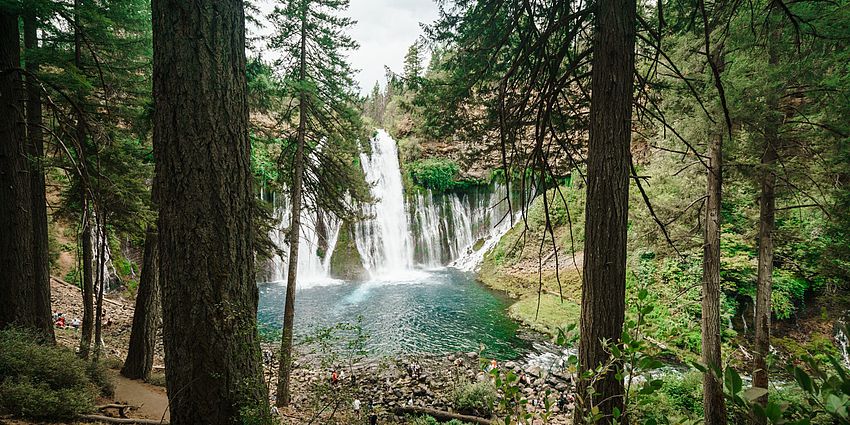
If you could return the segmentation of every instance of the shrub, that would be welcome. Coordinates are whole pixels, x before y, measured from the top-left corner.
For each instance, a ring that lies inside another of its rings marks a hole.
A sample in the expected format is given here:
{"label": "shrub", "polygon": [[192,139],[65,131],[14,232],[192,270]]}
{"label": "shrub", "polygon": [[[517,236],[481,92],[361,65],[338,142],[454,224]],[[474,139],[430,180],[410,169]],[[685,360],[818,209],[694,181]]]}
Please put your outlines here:
{"label": "shrub", "polygon": [[17,330],[2,330],[0,336],[0,413],[36,418],[52,418],[63,419],[89,412],[93,409],[96,397],[100,394],[110,394],[112,389],[103,367],[78,358],[70,349],[42,343],[37,335]]}
{"label": "shrub", "polygon": [[[441,423],[434,418],[426,415],[427,416],[421,416],[409,419],[411,425],[440,425]],[[448,422],[442,423],[445,425],[470,425],[466,422],[463,422],[456,419],[453,419]]]}
{"label": "shrub", "polygon": [[45,383],[33,383],[29,377],[24,376],[17,379],[7,379],[0,383],[0,411],[19,416],[35,418],[47,418],[58,419],[73,418],[79,414],[91,411],[94,406],[94,388],[78,387],[54,389]]}
{"label": "shrub", "polygon": [[488,417],[492,415],[497,396],[495,387],[489,382],[480,382],[472,383],[464,382],[457,386],[452,395],[453,404],[456,410],[462,413],[477,416]]}
{"label": "shrub", "polygon": [[702,374],[694,372],[689,372],[682,375],[668,375],[663,378],[663,385],[654,393],[646,395],[638,391],[634,391],[633,398],[634,406],[630,406],[630,411],[637,423],[645,423],[670,424],[679,423],[686,420],[701,418],[703,414],[702,399]]}
{"label": "shrub", "polygon": [[156,372],[158,373],[152,373],[149,378],[148,377],[147,383],[157,386],[164,387],[166,386],[166,381],[165,374],[161,372]]}
{"label": "shrub", "polygon": [[408,172],[414,183],[422,187],[433,190],[437,192],[443,192],[451,190],[457,185],[456,181],[460,170],[458,165],[449,159],[430,158],[413,162],[408,165]]}

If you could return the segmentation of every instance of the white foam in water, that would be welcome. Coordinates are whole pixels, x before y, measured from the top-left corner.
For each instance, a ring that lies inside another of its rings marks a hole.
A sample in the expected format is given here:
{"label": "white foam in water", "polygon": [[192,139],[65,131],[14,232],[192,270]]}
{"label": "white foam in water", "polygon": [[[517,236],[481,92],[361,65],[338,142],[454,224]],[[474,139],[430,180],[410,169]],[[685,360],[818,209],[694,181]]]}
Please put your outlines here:
{"label": "white foam in water", "polygon": [[406,285],[423,285],[444,284],[446,280],[435,278],[433,274],[423,270],[409,270],[399,273],[382,275],[378,278],[361,283],[354,291],[345,298],[345,302],[355,304],[366,300],[372,289],[383,287]]}

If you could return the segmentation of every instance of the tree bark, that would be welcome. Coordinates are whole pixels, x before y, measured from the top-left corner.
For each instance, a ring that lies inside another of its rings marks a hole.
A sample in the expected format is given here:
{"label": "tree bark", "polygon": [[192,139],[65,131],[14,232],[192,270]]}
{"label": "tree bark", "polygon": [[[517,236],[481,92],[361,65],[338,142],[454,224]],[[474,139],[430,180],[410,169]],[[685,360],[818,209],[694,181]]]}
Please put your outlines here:
{"label": "tree bark", "polygon": [[231,424],[269,415],[256,322],[258,292],[254,276],[253,177],[251,172],[246,73],[244,3],[240,0],[152,0],[153,46],[154,149],[157,175],[155,185],[160,208],[158,220],[166,377],[172,424]]}
{"label": "tree bark", "polygon": [[35,273],[32,201],[31,171],[25,134],[22,96],[23,90],[21,73],[17,70],[20,66],[20,36],[18,15],[3,7],[0,11],[0,78],[0,328],[13,325],[42,332],[41,310],[37,305],[37,287],[35,283]]}
{"label": "tree bark", "polygon": [[81,235],[82,265],[82,275],[81,280],[82,288],[83,316],[81,328],[81,338],[79,350],[80,357],[88,359],[91,348],[92,339],[94,324],[94,285],[92,233],[90,211],[88,204],[86,190],[83,185],[81,197],[83,209],[81,213],[83,222]]}
{"label": "tree bark", "polygon": [[128,352],[121,374],[127,378],[148,380],[152,371],[156,340],[156,335],[161,316],[159,275],[158,245],[157,232],[154,226],[148,226],[146,234],[143,264],[136,301]]}
{"label": "tree bark", "polygon": [[[581,370],[590,370],[607,361],[610,356],[601,343],[604,338],[616,344],[621,336],[625,313],[625,292],[629,175],[633,85],[636,2],[632,0],[602,0],[598,3],[593,42],[592,93],[590,116],[590,135],[588,149],[585,256],[579,353]],[[613,369],[595,383],[595,394],[591,400],[585,388],[580,388],[582,410],[587,411],[597,405],[604,416],[602,423],[620,422],[611,416],[615,408],[624,413],[623,381],[616,378]],[[576,423],[581,422],[581,413],[576,413]]]}
{"label": "tree bark", "polygon": [[24,16],[24,44],[27,52],[26,61],[26,68],[28,72],[26,89],[27,95],[27,138],[31,172],[30,176],[32,199],[32,212],[34,244],[33,249],[34,266],[35,306],[37,310],[36,323],[37,327],[50,341],[55,342],[52,319],[49,266],[49,246],[44,167],[44,149],[42,125],[43,117],[41,95],[37,82],[32,75],[37,74],[39,66],[33,56],[37,47],[37,17],[31,12]]}
{"label": "tree bark", "polygon": [[[764,146],[761,160],[760,181],[761,190],[760,199],[758,272],[755,313],[755,329],[753,361],[753,387],[768,388],[769,380],[769,373],[766,360],[770,350],[771,303],[774,250],[776,179],[775,168],[778,157],[778,149],[781,142],[778,130],[781,124],[781,119],[769,119],[764,128]],[[769,66],[775,67],[778,61],[775,45],[779,42],[776,29],[768,46]],[[766,107],[769,114],[778,114],[780,93],[768,93]],[[767,424],[766,418],[753,415],[753,422],[758,425]],[[767,394],[755,401],[765,407],[768,399]]]}
{"label": "tree bark", "polygon": [[[91,350],[92,337],[94,332],[94,302],[95,292],[93,258],[93,242],[94,235],[92,231],[92,207],[88,184],[86,176],[80,175],[80,191],[82,230],[81,234],[82,264],[82,276],[81,280],[82,288],[83,314],[81,337],[79,352],[80,357],[88,359]],[[80,30],[81,0],[74,0],[74,63],[77,70],[82,70],[82,38]],[[78,112],[76,134],[78,154],[81,162],[87,161],[87,133],[83,114]],[[83,95],[78,92],[78,96],[81,100]]]}
{"label": "tree bark", "polygon": [[[294,329],[294,310],[299,250],[300,228],[300,218],[302,206],[302,194],[307,105],[307,93],[302,89],[299,98],[299,124],[297,134],[297,143],[294,161],[291,195],[291,221],[288,238],[289,248],[287,286],[282,335],[276,403],[278,407],[288,406],[291,399],[290,381],[292,366],[292,345]],[[307,19],[306,14],[307,2],[302,0],[300,38],[299,77],[303,84],[306,76],[306,41]]]}
{"label": "tree bark", "polygon": [[97,248],[97,276],[95,280],[97,290],[95,304],[95,335],[94,340],[95,344],[94,353],[94,359],[98,361],[104,344],[102,335],[103,319],[103,300],[105,289],[105,266],[107,243],[106,223],[105,214],[101,213],[101,215],[95,218],[98,225],[95,233],[96,237],[95,241]]}
{"label": "tree bark", "polygon": [[714,425],[727,423],[726,410],[722,384],[722,362],[720,346],[721,338],[720,294],[720,235],[722,180],[722,133],[718,132],[710,136],[708,154],[709,168],[707,174],[707,199],[705,221],[702,294],[702,361],[709,369],[704,375],[703,381],[705,418],[706,424]]}

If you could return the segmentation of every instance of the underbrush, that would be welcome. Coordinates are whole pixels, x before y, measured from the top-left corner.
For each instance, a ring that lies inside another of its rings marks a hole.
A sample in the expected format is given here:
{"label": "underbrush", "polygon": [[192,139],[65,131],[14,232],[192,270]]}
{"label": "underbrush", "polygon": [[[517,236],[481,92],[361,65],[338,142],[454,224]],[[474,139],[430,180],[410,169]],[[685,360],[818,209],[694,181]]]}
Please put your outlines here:
{"label": "underbrush", "polygon": [[463,422],[456,419],[453,419],[447,422],[439,422],[434,418],[430,416],[418,416],[420,417],[411,418],[408,423],[411,425],[470,425],[466,422]]}
{"label": "underbrush", "polygon": [[100,395],[112,395],[113,388],[102,365],[86,361],[77,357],[74,352],[67,348],[43,343],[38,336],[31,333],[17,330],[1,330],[0,335],[0,405],[0,413],[16,416],[40,419],[66,419],[90,412],[94,409],[96,398]]}
{"label": "underbrush", "polygon": [[463,382],[459,383],[452,393],[452,400],[454,408],[461,413],[476,416],[485,417],[489,417],[493,412],[497,397],[496,388],[488,381],[486,382],[474,382],[476,383]]}
{"label": "underbrush", "polygon": [[[679,374],[668,374],[661,378],[663,382],[659,389],[650,394],[643,394],[639,391],[634,391],[630,411],[634,423],[667,425],[690,424],[700,423],[703,417],[702,374],[693,370]],[[783,383],[771,389],[769,393],[770,402],[784,408],[783,417],[796,419],[805,418],[815,425],[824,425],[833,423],[829,416],[823,413],[813,414],[813,409],[803,392],[792,383]],[[728,408],[729,423],[750,423],[751,419],[749,410],[730,402]]]}

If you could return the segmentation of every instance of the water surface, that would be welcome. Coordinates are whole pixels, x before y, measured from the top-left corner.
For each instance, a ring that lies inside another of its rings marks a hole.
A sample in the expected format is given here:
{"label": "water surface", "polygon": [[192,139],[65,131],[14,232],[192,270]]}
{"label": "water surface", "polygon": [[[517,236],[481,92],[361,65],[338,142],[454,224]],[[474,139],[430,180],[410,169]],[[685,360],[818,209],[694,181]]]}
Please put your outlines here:
{"label": "water surface", "polygon": [[[326,327],[342,322],[354,322],[362,315],[362,327],[370,336],[367,346],[372,356],[393,355],[410,355],[419,353],[436,354],[477,351],[483,346],[484,355],[504,359],[516,358],[527,349],[527,343],[517,337],[518,324],[506,315],[509,300],[477,284],[470,273],[449,268],[435,271],[412,271],[383,279],[360,283],[327,281],[322,285],[302,284],[296,295],[296,339],[302,338],[318,327]],[[285,283],[269,283],[260,285],[259,318],[261,324],[277,328],[281,325],[285,298]]]}

